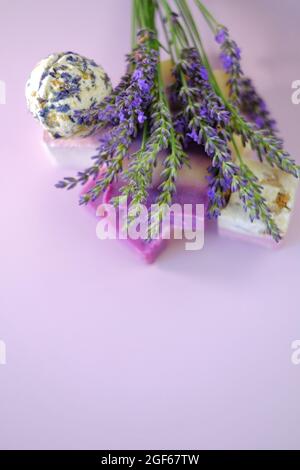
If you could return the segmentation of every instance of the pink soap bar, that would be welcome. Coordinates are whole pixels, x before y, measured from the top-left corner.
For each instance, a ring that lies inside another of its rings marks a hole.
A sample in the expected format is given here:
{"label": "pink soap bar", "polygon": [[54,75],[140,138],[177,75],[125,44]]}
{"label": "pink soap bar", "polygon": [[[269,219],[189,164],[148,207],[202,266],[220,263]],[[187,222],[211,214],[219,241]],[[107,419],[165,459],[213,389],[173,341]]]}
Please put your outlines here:
{"label": "pink soap bar", "polygon": [[[147,242],[147,241],[140,239],[135,240],[128,238],[124,240],[118,240],[138,254],[146,263],[150,264],[154,262],[159,255],[166,247],[167,241],[160,238],[153,240]],[[96,212],[99,205],[104,204],[108,204],[111,198],[112,197],[119,194],[116,186],[111,185],[102,196],[101,196],[96,200],[91,202],[86,206],[96,217]],[[83,193],[90,189],[91,183],[88,183],[83,189]]]}
{"label": "pink soap bar", "polygon": [[[199,153],[190,154],[192,168],[185,168],[180,171],[177,183],[177,190],[174,196],[173,202],[182,206],[185,204],[192,204],[193,208],[197,204],[207,205],[207,182],[205,177],[207,173],[207,169],[209,162],[208,158],[204,155]],[[146,263],[153,263],[166,247],[169,241],[161,237],[153,240],[133,239],[129,238],[119,240],[141,256]],[[119,195],[120,183],[114,183],[106,190],[104,194],[94,201],[89,203],[87,208],[95,214],[99,205],[109,203],[112,197]],[[159,184],[161,171],[160,163],[157,168],[153,180],[153,186],[149,191],[149,198],[146,204],[149,206],[154,203],[158,194],[157,185]],[[193,211],[191,215],[191,225],[193,230],[204,223],[204,216],[197,214]],[[86,193],[92,186],[94,182],[90,182],[83,187],[82,194]],[[171,219],[171,227],[176,228],[176,224],[175,219]]]}

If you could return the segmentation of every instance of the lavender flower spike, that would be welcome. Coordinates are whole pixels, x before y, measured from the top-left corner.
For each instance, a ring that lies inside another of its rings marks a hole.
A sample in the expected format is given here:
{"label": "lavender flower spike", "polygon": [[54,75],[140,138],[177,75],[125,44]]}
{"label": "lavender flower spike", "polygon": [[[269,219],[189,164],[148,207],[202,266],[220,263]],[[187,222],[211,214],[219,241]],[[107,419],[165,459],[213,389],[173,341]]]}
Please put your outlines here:
{"label": "lavender flower spike", "polygon": [[223,26],[219,26],[215,39],[220,46],[222,51],[220,57],[223,64],[224,69],[229,75],[229,79],[228,84],[230,88],[230,93],[231,99],[234,103],[238,104],[240,100],[240,80],[243,75],[243,72],[241,66],[241,51],[235,41],[230,38],[228,29]]}
{"label": "lavender flower spike", "polygon": [[186,135],[192,140],[199,144],[203,145],[207,154],[213,160],[209,168],[209,189],[208,196],[209,200],[208,213],[208,217],[216,217],[220,215],[221,209],[225,207],[228,197],[228,191],[234,190],[233,179],[239,173],[239,169],[231,159],[231,153],[228,147],[228,138],[226,130],[230,119],[230,115],[223,104],[221,100],[215,93],[211,86],[199,55],[195,49],[191,48],[183,51],[180,67],[187,78],[187,83],[183,84],[179,92],[179,97],[183,110],[177,117],[177,122],[184,120],[188,131]]}

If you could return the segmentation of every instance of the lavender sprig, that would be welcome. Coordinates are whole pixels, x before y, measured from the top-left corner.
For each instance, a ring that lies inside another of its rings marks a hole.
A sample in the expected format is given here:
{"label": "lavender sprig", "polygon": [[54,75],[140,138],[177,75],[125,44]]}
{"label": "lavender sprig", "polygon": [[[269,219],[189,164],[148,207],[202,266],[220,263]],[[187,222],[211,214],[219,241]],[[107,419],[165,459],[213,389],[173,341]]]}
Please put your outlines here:
{"label": "lavender sprig", "polygon": [[162,176],[163,180],[158,189],[160,192],[156,202],[156,209],[151,212],[151,218],[149,228],[149,235],[152,237],[156,235],[159,231],[160,223],[163,219],[166,213],[167,207],[171,205],[173,196],[176,191],[176,182],[179,170],[186,164],[188,164],[188,159],[186,154],[183,150],[180,140],[175,136],[173,128],[171,131],[171,150],[167,157],[163,160],[164,168],[162,172]]}
{"label": "lavender sprig", "polygon": [[209,199],[208,214],[211,217],[217,217],[225,206],[227,202],[226,194],[231,188],[232,178],[239,172],[238,168],[232,160],[230,151],[228,145],[229,136],[225,128],[229,122],[230,116],[220,99],[213,90],[208,80],[208,75],[206,70],[202,63],[198,52],[194,49],[183,50],[182,59],[176,74],[181,76],[182,85],[179,94],[182,106],[182,110],[177,118],[184,120],[186,126],[189,131],[187,135],[195,142],[204,146],[206,153],[212,159],[212,163],[208,169],[209,173],[209,188],[208,195]]}
{"label": "lavender sprig", "polygon": [[[251,144],[252,149],[256,151],[261,160],[265,159],[271,166],[276,166],[282,170],[293,175],[298,178],[300,174],[299,167],[284,148],[282,139],[276,136],[276,123],[271,117],[265,103],[256,91],[251,81],[244,77],[240,64],[240,50],[234,41],[230,39],[228,29],[223,26],[219,26],[216,38],[217,42],[221,44],[222,52],[223,64],[226,71],[230,76],[229,80],[231,100],[233,103],[227,103],[227,107],[231,112],[232,117],[231,128],[231,132],[241,135],[244,145],[248,142]],[[254,121],[254,125],[243,118],[241,112],[246,114],[250,119]]]}
{"label": "lavender sprig", "polygon": [[182,146],[180,142],[176,137],[172,128],[171,133],[171,150],[168,156],[163,160],[164,168],[162,172],[162,176],[163,180],[159,187],[160,193],[156,202],[160,205],[170,205],[172,201],[172,197],[176,190],[176,181],[178,176],[178,172],[184,164],[188,164],[187,154],[183,151]]}
{"label": "lavender sprig", "polygon": [[239,190],[239,196],[242,202],[244,210],[247,212],[251,221],[260,220],[265,224],[267,233],[271,235],[273,239],[278,243],[281,239],[281,233],[272,216],[272,214],[262,194],[263,189],[257,178],[249,168],[247,165],[242,164],[240,168],[240,178],[236,183]]}
{"label": "lavender sprig", "polygon": [[157,76],[155,82],[152,92],[152,101],[149,108],[150,122],[149,136],[147,136],[141,148],[138,152],[131,156],[128,169],[124,172],[123,177],[126,183],[121,190],[122,194],[132,198],[132,204],[141,204],[147,199],[148,193],[148,189],[152,181],[153,169],[157,159],[159,152],[168,148],[170,143],[172,124],[172,118],[167,104],[161,95],[159,80]]}
{"label": "lavender sprig", "polygon": [[220,56],[225,70],[229,77],[228,83],[230,90],[230,97],[232,102],[236,105],[246,114],[248,118],[254,122],[258,129],[263,129],[267,130],[272,134],[276,132],[276,122],[271,118],[270,113],[264,101],[257,92],[251,80],[245,77],[244,76],[241,66],[241,51],[235,41],[230,38],[228,29],[226,27],[219,25],[217,29],[217,33],[215,37],[216,41],[220,44],[222,51]]}
{"label": "lavender sprig", "polygon": [[221,48],[221,53],[220,57],[222,61],[224,69],[229,76],[228,84],[230,91],[230,97],[233,103],[238,104],[240,101],[240,96],[241,92],[240,88],[240,84],[243,73],[241,66],[241,51],[236,42],[230,38],[228,29],[226,27],[219,25],[215,38]]}

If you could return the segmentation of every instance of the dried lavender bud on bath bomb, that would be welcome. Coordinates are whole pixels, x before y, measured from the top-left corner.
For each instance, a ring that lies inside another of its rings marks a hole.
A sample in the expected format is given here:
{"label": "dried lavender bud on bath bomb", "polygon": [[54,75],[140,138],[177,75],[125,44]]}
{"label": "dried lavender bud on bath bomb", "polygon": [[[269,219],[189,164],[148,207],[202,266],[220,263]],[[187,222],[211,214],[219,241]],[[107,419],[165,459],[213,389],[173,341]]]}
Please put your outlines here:
{"label": "dried lavender bud on bath bomb", "polygon": [[91,131],[86,125],[82,125],[80,117],[83,113],[88,113],[90,109],[96,106],[110,93],[112,89],[110,80],[101,66],[97,65],[94,61],[73,52],[52,54],[38,63],[32,72],[26,86],[26,98],[28,107],[33,116],[38,119],[44,128],[55,138],[66,137],[71,137],[75,135],[86,135]]}

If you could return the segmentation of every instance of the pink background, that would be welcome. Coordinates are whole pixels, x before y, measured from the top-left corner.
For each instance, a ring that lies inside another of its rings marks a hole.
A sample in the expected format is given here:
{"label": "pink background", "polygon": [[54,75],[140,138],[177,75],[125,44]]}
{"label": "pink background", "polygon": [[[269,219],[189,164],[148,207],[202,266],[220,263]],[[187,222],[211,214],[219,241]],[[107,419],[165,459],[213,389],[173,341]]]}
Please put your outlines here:
{"label": "pink background", "polygon": [[[87,211],[78,207],[76,192],[60,192],[53,185],[64,174],[51,166],[41,145],[41,130],[25,109],[24,84],[34,64],[52,51],[73,50],[93,58],[101,63],[116,83],[124,69],[124,54],[130,49],[130,0],[53,0],[49,2],[34,0],[0,0],[0,78],[7,84],[7,105],[0,105],[1,162],[0,283],[0,337],[7,345],[7,366],[0,366],[0,445],[1,449],[62,448],[158,449],[269,448],[300,448],[300,367],[291,363],[291,341],[300,338],[299,279],[300,243],[299,198],[285,247],[275,252],[219,238],[212,224],[207,231],[204,251],[185,252],[181,243],[172,244],[154,266],[145,266],[119,243],[98,241],[95,234],[96,221]],[[299,22],[300,8],[298,0],[209,0],[208,4],[220,20],[229,26],[244,52],[244,67],[255,79],[279,123],[288,148],[299,159],[298,146],[300,107],[291,104],[291,82],[300,78]]]}

